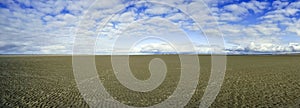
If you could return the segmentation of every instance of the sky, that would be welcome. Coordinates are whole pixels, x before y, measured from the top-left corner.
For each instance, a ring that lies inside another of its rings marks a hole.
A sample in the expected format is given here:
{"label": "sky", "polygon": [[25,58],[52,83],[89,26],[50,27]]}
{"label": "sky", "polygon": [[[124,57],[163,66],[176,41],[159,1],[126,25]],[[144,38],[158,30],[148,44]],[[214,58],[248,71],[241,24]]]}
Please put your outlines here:
{"label": "sky", "polygon": [[[0,54],[72,54],[76,38],[90,38],[95,41],[79,42],[85,48],[95,47],[95,54],[123,54],[127,53],[134,54],[167,54],[180,53],[207,54],[214,53],[216,49],[221,50],[228,54],[275,54],[296,53],[300,53],[300,1],[296,0],[224,0],[166,0],[162,1],[156,0],[147,1],[129,0],[100,0],[96,1],[92,0],[76,1],[61,0],[55,1],[41,0],[0,0]],[[224,46],[213,45],[213,41],[217,38],[215,35],[223,36],[222,41]]]}

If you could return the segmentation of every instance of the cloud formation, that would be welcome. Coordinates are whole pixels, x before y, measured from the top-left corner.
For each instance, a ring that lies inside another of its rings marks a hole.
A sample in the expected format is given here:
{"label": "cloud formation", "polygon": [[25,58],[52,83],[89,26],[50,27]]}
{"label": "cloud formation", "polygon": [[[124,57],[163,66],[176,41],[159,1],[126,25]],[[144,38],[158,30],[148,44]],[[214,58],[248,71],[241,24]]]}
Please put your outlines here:
{"label": "cloud formation", "polygon": [[[201,27],[212,33],[218,32],[212,27],[218,27],[223,33],[226,45],[225,48],[229,54],[241,54],[248,53],[252,54],[259,53],[287,53],[300,52],[299,48],[300,40],[300,1],[245,1],[241,0],[239,1],[223,0],[219,1],[213,0],[204,0],[211,12],[204,12],[200,15],[195,15],[193,11],[196,8],[204,8],[196,4],[202,1],[178,0],[166,0],[165,3],[139,3],[139,1],[108,0],[104,0],[100,3],[93,4],[93,8],[90,8],[94,0],[82,1],[41,1],[19,0],[11,1],[0,1],[0,54],[71,54],[75,35],[75,33],[80,33],[86,36],[98,36],[96,51],[99,54],[108,53],[112,51],[113,42],[120,36],[131,38],[148,35],[147,36],[173,37],[172,35],[186,32],[195,44],[197,51],[191,53],[210,53],[212,48],[205,40],[199,41],[195,38],[199,37],[204,39],[205,35],[199,35],[200,29],[190,16],[197,16],[204,22]],[[136,49],[134,53],[169,53],[174,52],[174,49],[163,43],[153,43],[149,42]],[[180,42],[180,38],[177,38],[178,44],[182,45],[182,52],[189,52],[187,48]],[[103,29],[99,29],[98,27],[108,21],[106,25]],[[176,8],[165,4],[175,4]],[[218,21],[219,25],[213,23],[214,19]],[[82,21],[83,16],[90,20]],[[86,29],[78,29],[79,23],[81,27]],[[188,11],[188,15],[182,11]],[[109,20],[110,15],[114,16]],[[120,10],[116,9],[123,8]]]}

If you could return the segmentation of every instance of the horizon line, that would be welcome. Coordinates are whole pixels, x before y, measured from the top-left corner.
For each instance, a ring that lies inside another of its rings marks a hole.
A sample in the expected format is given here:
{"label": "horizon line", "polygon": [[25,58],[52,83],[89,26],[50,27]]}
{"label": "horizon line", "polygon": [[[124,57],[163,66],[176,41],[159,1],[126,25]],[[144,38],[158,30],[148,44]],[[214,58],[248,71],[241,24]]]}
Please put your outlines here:
{"label": "horizon line", "polygon": [[256,53],[252,54],[113,54],[115,55],[107,54],[0,54],[0,56],[8,56],[12,55],[19,56],[25,55],[23,56],[128,56],[126,55],[131,56],[143,56],[160,55],[198,55],[202,56],[201,55],[205,56],[218,55],[230,56],[235,55],[239,56],[239,55],[243,56],[242,55],[248,56],[246,55],[300,55],[300,53],[283,53],[267,54],[261,54]]}

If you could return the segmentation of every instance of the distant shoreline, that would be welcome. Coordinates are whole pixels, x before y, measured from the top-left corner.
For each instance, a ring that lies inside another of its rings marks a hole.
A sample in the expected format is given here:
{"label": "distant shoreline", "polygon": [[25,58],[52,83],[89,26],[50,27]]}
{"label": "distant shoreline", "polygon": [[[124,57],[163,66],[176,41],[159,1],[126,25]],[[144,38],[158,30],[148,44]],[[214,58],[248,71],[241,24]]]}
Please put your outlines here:
{"label": "distant shoreline", "polygon": [[[112,56],[110,55],[82,55],[84,54],[80,55],[64,54],[0,54],[0,57],[31,57],[48,56]],[[300,56],[300,53],[293,53],[291,54],[227,54],[224,56]],[[213,55],[207,54],[143,54],[145,55],[139,54],[132,54],[130,55],[129,56],[166,56],[183,55],[190,55],[207,56],[213,56],[211,55],[219,56],[223,56],[219,54],[211,54]],[[123,55],[125,54],[121,55],[122,54],[118,55],[113,55],[116,56],[127,56],[129,55]]]}

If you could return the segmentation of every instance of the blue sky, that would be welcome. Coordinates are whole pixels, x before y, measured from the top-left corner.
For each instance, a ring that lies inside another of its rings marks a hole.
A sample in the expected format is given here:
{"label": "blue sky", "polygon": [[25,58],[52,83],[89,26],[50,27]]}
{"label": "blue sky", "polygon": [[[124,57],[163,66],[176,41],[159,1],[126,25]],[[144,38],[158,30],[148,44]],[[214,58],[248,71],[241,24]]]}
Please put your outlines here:
{"label": "blue sky", "polygon": [[[205,29],[212,33],[218,32],[217,27],[223,33],[225,49],[220,46],[221,50],[229,54],[250,54],[273,53],[300,53],[300,1],[294,0],[280,0],[276,1],[270,0],[203,0],[203,2],[199,0],[167,0],[163,1],[153,0],[149,2],[145,2],[125,0],[100,0],[96,1],[92,0],[78,1],[46,1],[24,0],[2,0],[0,3],[0,54],[72,54],[75,37],[79,35],[97,37],[95,50],[96,54],[109,54],[113,51],[120,53],[148,54],[175,53],[197,53],[204,54],[213,53],[218,46],[212,46],[206,39],[214,37],[208,33],[204,36],[203,31]],[[107,23],[102,29],[100,25],[107,21]],[[195,23],[201,19],[200,27]],[[132,44],[134,40],[140,39],[144,39]],[[192,43],[194,50],[190,47],[188,43]],[[85,47],[94,47],[89,44]],[[168,39],[172,40],[171,43]]]}

